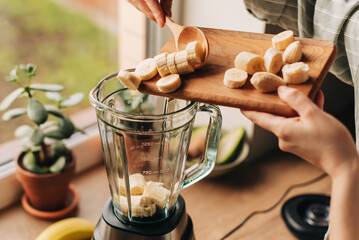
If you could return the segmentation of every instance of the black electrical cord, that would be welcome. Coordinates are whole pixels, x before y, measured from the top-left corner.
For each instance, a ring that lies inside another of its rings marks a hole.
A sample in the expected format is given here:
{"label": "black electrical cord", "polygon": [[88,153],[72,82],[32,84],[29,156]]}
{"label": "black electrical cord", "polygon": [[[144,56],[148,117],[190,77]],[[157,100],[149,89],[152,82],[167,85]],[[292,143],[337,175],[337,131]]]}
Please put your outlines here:
{"label": "black electrical cord", "polygon": [[326,177],[328,175],[325,173],[313,179],[302,183],[296,184],[294,184],[288,187],[287,189],[276,203],[267,209],[263,210],[258,210],[251,213],[237,226],[223,237],[220,239],[222,240],[226,239],[228,237],[244,225],[248,220],[254,216],[254,215],[267,213],[271,211],[277,207],[283,200],[290,191],[296,188],[303,187],[314,183]]}

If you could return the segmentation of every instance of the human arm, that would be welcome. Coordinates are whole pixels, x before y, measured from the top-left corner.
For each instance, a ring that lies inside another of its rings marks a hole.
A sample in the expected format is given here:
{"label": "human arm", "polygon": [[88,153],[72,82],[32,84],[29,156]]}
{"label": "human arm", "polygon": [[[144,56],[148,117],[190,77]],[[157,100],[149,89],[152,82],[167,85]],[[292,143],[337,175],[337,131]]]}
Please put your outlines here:
{"label": "human arm", "polygon": [[129,4],[130,3],[140,11],[144,13],[148,18],[155,22],[162,28],[165,24],[165,15],[172,16],[171,7],[172,9],[172,0],[159,0],[161,1],[155,0],[128,0]]}
{"label": "human arm", "polygon": [[318,105],[315,104],[302,93],[292,88],[284,87],[280,87],[278,90],[279,97],[297,112],[299,116],[287,118],[273,115],[268,113],[251,111],[242,111],[242,113],[255,123],[272,132],[278,137],[279,142],[279,146],[283,151],[287,151],[293,153],[324,170],[332,179],[331,207],[330,214],[330,240],[341,239],[339,240],[354,239],[359,235],[359,205],[357,204],[359,201],[359,159],[355,144],[348,130],[340,122],[330,115],[321,110],[324,100],[322,94],[318,94],[317,101]]}

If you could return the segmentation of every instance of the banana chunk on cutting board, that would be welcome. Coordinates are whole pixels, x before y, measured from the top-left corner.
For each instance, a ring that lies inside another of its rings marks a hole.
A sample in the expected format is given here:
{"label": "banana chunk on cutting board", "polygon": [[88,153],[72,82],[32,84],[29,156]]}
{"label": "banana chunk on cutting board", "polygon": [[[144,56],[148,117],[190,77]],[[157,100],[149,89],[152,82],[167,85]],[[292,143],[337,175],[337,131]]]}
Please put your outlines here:
{"label": "banana chunk on cutting board", "polygon": [[235,59],[234,64],[236,68],[246,71],[248,74],[252,75],[256,72],[263,70],[264,66],[264,61],[262,57],[256,54],[248,52],[243,51],[238,54]]}
{"label": "banana chunk on cutting board", "polygon": [[282,70],[284,80],[289,84],[300,84],[306,82],[309,78],[309,65],[302,62],[297,62],[295,63],[289,64],[284,66]]}
{"label": "banana chunk on cutting board", "polygon": [[154,59],[152,58],[147,58],[137,65],[136,70],[135,68],[135,73],[142,81],[146,81],[152,79],[157,73],[157,67]]}

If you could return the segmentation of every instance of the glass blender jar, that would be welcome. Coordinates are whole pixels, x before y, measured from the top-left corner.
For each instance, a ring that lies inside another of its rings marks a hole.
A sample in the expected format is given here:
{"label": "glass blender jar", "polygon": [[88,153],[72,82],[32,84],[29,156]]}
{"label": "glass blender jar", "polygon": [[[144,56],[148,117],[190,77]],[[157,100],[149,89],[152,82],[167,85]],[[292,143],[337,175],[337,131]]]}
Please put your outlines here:
{"label": "glass blender jar", "polygon": [[[107,205],[109,217],[123,227],[136,228],[141,229],[133,234],[147,234],[142,231],[152,225],[151,229],[159,224],[163,227],[166,222],[170,222],[181,209],[183,216],[184,201],[179,195],[180,190],[191,185],[208,175],[214,166],[217,152],[217,146],[220,134],[221,124],[221,113],[217,106],[144,94],[122,87],[116,77],[118,73],[114,73],[101,80],[98,84],[90,93],[90,101],[96,110],[104,157],[111,195],[111,201]],[[185,169],[188,148],[195,118],[197,112],[207,112],[210,119],[207,132],[204,155],[202,161],[188,169]],[[105,219],[108,225],[110,221]],[[127,228],[123,232],[128,232]]]}

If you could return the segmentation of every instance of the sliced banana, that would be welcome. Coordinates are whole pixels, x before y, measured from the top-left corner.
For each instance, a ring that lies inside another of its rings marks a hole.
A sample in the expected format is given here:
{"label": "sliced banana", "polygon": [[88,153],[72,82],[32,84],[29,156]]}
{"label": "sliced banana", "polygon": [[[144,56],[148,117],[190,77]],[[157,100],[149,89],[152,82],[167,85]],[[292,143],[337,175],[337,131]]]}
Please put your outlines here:
{"label": "sliced banana", "polygon": [[263,70],[263,58],[260,56],[253,53],[247,52],[242,52],[238,54],[235,59],[234,64],[236,68],[241,69],[247,72],[248,74],[252,75],[256,72]]}
{"label": "sliced banana", "polygon": [[[130,190],[131,195],[142,195],[145,187],[146,183],[145,179],[143,175],[139,173],[137,173],[129,176]],[[124,179],[120,179],[119,181],[120,189],[120,195],[125,196],[126,196],[126,191]]]}
{"label": "sliced banana", "polygon": [[189,63],[187,59],[187,53],[184,49],[184,51],[179,51],[175,56],[175,66],[178,72],[178,74],[183,74],[190,73],[194,71],[194,67],[191,65]]}
{"label": "sliced banana", "polygon": [[176,67],[175,60],[175,55],[178,53],[176,52],[168,54],[166,59],[167,61],[167,66],[171,74],[178,74],[178,71]]}
{"label": "sliced banana", "polygon": [[159,91],[165,93],[169,93],[177,90],[181,85],[181,80],[179,75],[177,74],[173,74],[163,77],[157,81],[156,85]]}
{"label": "sliced banana", "polygon": [[203,47],[199,41],[195,41],[188,43],[186,47],[187,57],[187,59],[190,65],[195,66],[195,67],[200,65],[202,63],[204,56],[204,54]]}
{"label": "sliced banana", "polygon": [[167,66],[167,55],[169,55],[165,52],[154,57],[155,65],[156,63],[157,70],[161,77],[162,77],[166,76],[170,74],[170,72]]}
{"label": "sliced banana", "polygon": [[156,64],[153,58],[147,58],[141,62],[136,66],[135,73],[138,77],[140,77],[142,81],[144,81],[152,79],[157,73],[157,69]]}
{"label": "sliced banana", "polygon": [[298,41],[294,41],[296,42],[291,43],[285,50],[283,54],[283,61],[287,63],[293,63],[298,62],[301,60],[302,56],[302,44]]}
{"label": "sliced banana", "polygon": [[130,72],[125,70],[120,70],[117,76],[117,77],[122,84],[126,87],[132,90],[137,90],[141,82],[141,78],[138,77],[134,72]]}
{"label": "sliced banana", "polygon": [[[132,217],[151,217],[156,211],[156,206],[153,202],[143,201],[143,196],[131,196],[130,200],[131,208],[131,213]],[[121,196],[120,197],[120,207],[124,216],[128,216],[129,212],[128,200],[127,197]]]}
{"label": "sliced banana", "polygon": [[168,199],[170,191],[167,189],[161,186],[150,185],[146,185],[146,186],[143,193],[143,200],[142,200],[144,203],[149,202],[154,202],[158,207],[163,208],[166,206],[166,203]]}
{"label": "sliced banana", "polygon": [[266,52],[263,58],[264,60],[264,66],[267,71],[267,72],[271,73],[276,74],[279,72],[283,65],[282,58],[280,51],[274,48],[269,48]]}
{"label": "sliced banana", "polygon": [[285,50],[290,43],[294,42],[294,35],[293,31],[289,30],[286,31],[284,31],[276,35],[272,38],[272,43],[273,47],[277,49],[278,50]]}
{"label": "sliced banana", "polygon": [[272,92],[277,91],[278,87],[282,85],[286,85],[285,81],[280,77],[274,74],[266,72],[257,72],[252,76],[251,80],[250,80],[253,86],[260,91],[265,92]]}
{"label": "sliced banana", "polygon": [[224,85],[230,88],[239,88],[241,87],[245,84],[248,77],[248,76],[247,72],[241,69],[236,68],[232,68],[227,70],[226,70],[223,81]]}
{"label": "sliced banana", "polygon": [[302,62],[298,62],[296,63],[288,64],[283,67],[282,70],[284,81],[289,84],[300,84],[306,82],[309,78],[309,65]]}

